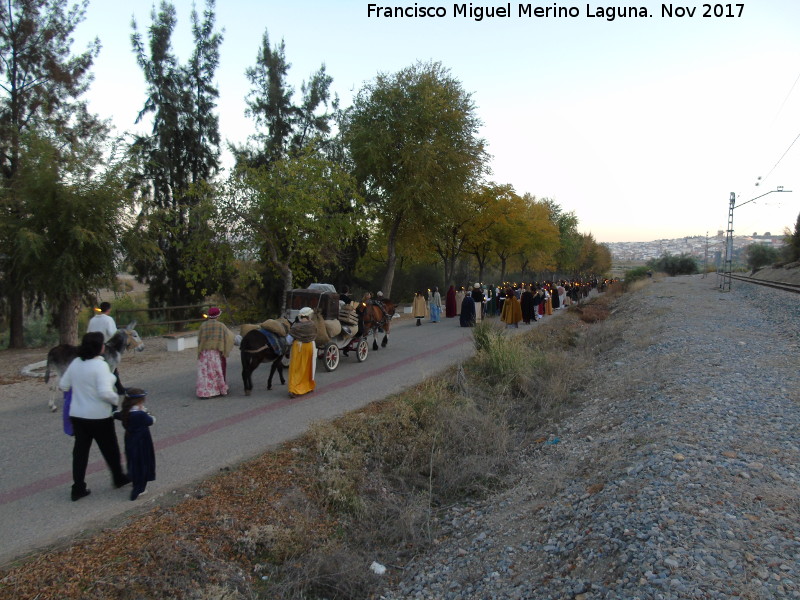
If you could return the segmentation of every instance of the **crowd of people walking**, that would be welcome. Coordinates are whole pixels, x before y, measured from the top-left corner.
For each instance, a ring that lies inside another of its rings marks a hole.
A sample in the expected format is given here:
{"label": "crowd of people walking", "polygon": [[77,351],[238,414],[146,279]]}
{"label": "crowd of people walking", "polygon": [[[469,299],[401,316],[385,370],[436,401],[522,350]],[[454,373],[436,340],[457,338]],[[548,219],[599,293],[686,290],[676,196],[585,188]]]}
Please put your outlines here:
{"label": "crowd of people walking", "polygon": [[[554,312],[578,303],[588,296],[593,289],[604,288],[609,281],[593,278],[584,280],[570,280],[548,281],[516,284],[506,282],[498,285],[475,283],[470,286],[460,286],[450,285],[445,298],[445,318],[459,318],[460,325],[466,327],[474,325],[487,317],[498,317],[509,327],[518,327],[520,322],[527,324],[537,321]],[[441,305],[441,300],[438,296],[438,287],[434,295],[430,290],[427,301],[429,307]],[[428,312],[433,313],[433,308],[425,311],[415,311],[415,317],[421,320]],[[422,302],[415,298],[415,305]],[[432,316],[430,321],[435,322]]]}

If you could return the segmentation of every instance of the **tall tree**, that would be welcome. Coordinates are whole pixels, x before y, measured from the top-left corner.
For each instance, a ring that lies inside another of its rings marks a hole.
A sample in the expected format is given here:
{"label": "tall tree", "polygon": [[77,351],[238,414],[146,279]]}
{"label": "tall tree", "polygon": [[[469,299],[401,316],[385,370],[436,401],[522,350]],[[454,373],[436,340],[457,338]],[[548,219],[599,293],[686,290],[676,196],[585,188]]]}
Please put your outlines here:
{"label": "tall tree", "polygon": [[470,235],[465,245],[465,251],[474,257],[478,265],[478,281],[483,281],[486,268],[495,254],[496,238],[493,231],[498,225],[508,219],[513,205],[511,198],[515,193],[513,186],[506,184],[502,185],[491,182],[480,185],[473,193],[480,195],[486,203],[487,209],[481,212],[478,219],[472,224],[481,233],[477,235]]}
{"label": "tall tree", "polygon": [[581,234],[581,245],[578,258],[578,262],[577,273],[583,276],[595,276],[604,274],[611,268],[611,254],[609,248],[602,244],[597,243],[592,234]]}
{"label": "tall tree", "polygon": [[438,221],[432,229],[429,236],[429,243],[442,261],[444,269],[444,285],[454,281],[454,275],[456,263],[470,239],[482,238],[491,226],[491,222],[487,218],[492,207],[490,199],[477,191],[465,191],[463,196],[445,207]]}
{"label": "tall tree", "polygon": [[28,274],[29,290],[43,301],[58,329],[60,342],[75,344],[78,338],[77,319],[81,301],[90,296],[99,288],[114,288],[122,250],[123,217],[130,204],[130,193],[127,189],[128,161],[119,159],[114,148],[107,145],[106,129],[98,125],[76,143],[63,148],[54,139],[27,135],[21,164],[19,193],[28,210],[18,229],[18,236],[24,241],[15,259]]}
{"label": "tall tree", "polygon": [[439,62],[415,64],[392,75],[381,74],[359,91],[344,126],[344,139],[351,153],[357,178],[364,187],[387,240],[387,263],[382,289],[386,295],[391,294],[400,241],[403,235],[417,235],[439,221],[447,205],[465,193],[479,178],[485,168],[484,141],[478,137],[479,122],[471,95],[465,92],[461,84]]}
{"label": "tall tree", "polygon": [[194,49],[189,61],[184,70],[189,92],[185,100],[186,128],[189,136],[188,147],[189,172],[192,184],[209,182],[220,170],[220,144],[219,118],[215,111],[219,93],[214,81],[215,74],[219,64],[219,49],[223,40],[222,34],[214,31],[215,17],[214,8],[216,0],[207,0],[202,22],[196,10],[192,10],[191,17]]}
{"label": "tall tree", "polygon": [[187,65],[181,66],[172,49],[172,37],[177,21],[174,5],[163,0],[158,11],[152,10],[148,48],[133,21],[132,45],[148,86],[147,99],[137,118],[137,123],[149,115],[152,119],[152,133],[135,138],[133,149],[143,165],[139,178],[141,206],[138,222],[139,233],[152,241],[158,252],[135,255],[132,261],[138,278],[149,283],[149,302],[151,306],[182,305],[199,300],[206,285],[189,285],[182,266],[187,262],[187,240],[210,240],[214,234],[208,222],[191,216],[200,196],[195,188],[203,186],[219,172],[220,136],[215,111],[218,94],[213,78],[219,62],[219,49],[223,35],[214,31],[214,0],[207,0],[202,22],[194,9],[191,16],[194,51]]}
{"label": "tall tree", "polygon": [[519,252],[521,279],[525,279],[528,268],[534,271],[552,270],[556,265],[556,258],[560,248],[559,231],[557,227],[550,219],[550,213],[546,202],[537,200],[534,196],[526,193],[523,197],[524,207],[524,227]]}
{"label": "tall tree", "polygon": [[246,115],[255,121],[257,132],[249,138],[250,145],[233,149],[238,164],[253,167],[268,165],[285,157],[301,152],[306,145],[313,141],[317,150],[325,150],[334,114],[327,109],[330,103],[335,112],[338,102],[330,99],[330,86],[332,79],[327,73],[324,65],[301,86],[302,98],[299,105],[294,102],[295,89],[287,82],[291,64],[286,60],[284,42],[272,47],[266,29],[253,67],[247,68],[245,73],[252,86],[246,98]]}
{"label": "tall tree", "polygon": [[501,217],[494,222],[489,232],[493,240],[492,248],[500,266],[500,278],[504,282],[509,266],[509,262],[519,256],[522,249],[527,243],[526,236],[528,231],[526,217],[526,204],[524,199],[511,190],[511,192],[498,197],[499,205],[499,213]]}
{"label": "tall tree", "polygon": [[71,49],[73,32],[84,16],[88,0],[73,4],[67,0],[5,0],[0,6],[0,167],[3,188],[0,203],[3,225],[0,235],[0,265],[3,275],[3,293],[9,314],[9,346],[17,348],[23,346],[24,299],[30,292],[27,285],[28,274],[14,258],[24,249],[19,246],[25,241],[16,231],[31,213],[19,193],[20,183],[19,179],[24,136],[31,131],[47,132],[47,135],[71,136],[72,116],[85,116],[85,107],[78,101],[91,81],[90,69],[99,49],[99,41],[95,40],[83,54],[73,55]]}
{"label": "tall tree", "polygon": [[583,242],[583,237],[578,231],[578,219],[574,212],[566,212],[552,199],[546,198],[541,201],[548,209],[551,222],[558,228],[560,243],[558,248],[554,255],[556,262],[556,270],[565,275],[570,275],[579,273],[579,256]]}
{"label": "tall tree", "polygon": [[241,256],[258,259],[269,265],[280,278],[284,292],[292,289],[296,280],[307,275],[302,268],[310,262],[320,266],[338,263],[338,248],[357,232],[362,225],[359,220],[361,200],[357,193],[355,181],[337,165],[322,157],[312,146],[298,155],[280,159],[268,166],[241,169],[231,175],[221,201],[223,212],[229,219],[229,224]]}

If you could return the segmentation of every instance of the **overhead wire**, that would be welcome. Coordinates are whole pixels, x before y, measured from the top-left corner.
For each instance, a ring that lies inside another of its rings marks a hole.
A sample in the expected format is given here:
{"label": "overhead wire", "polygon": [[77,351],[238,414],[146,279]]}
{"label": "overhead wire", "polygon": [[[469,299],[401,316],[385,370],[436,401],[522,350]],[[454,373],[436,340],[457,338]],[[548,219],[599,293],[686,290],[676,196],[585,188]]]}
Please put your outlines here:
{"label": "overhead wire", "polygon": [[[773,119],[772,125],[774,125],[792,94],[800,79],[800,72],[785,96]],[[774,171],[800,137],[800,133],[791,143],[785,152],[781,156],[766,176],[757,178],[760,180],[756,184],[757,186],[765,181]]]}
{"label": "overhead wire", "polygon": [[769,176],[777,167],[783,159],[788,153],[800,137],[799,133],[796,138],[792,142],[787,149],[767,174],[767,175],[760,179],[761,182],[765,181]]}
{"label": "overhead wire", "polygon": [[785,97],[781,105],[777,111],[773,120],[773,125],[782,111],[785,105],[792,93],[795,87],[800,79],[800,72]]}

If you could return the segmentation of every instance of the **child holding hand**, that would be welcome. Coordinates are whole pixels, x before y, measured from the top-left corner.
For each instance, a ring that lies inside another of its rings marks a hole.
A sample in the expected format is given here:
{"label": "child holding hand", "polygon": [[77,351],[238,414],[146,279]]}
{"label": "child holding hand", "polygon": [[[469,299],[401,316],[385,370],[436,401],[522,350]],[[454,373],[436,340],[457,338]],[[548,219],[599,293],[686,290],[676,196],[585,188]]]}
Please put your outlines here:
{"label": "child holding hand", "polygon": [[155,480],[156,475],[154,446],[149,428],[155,423],[155,418],[148,413],[145,403],[147,392],[138,388],[127,388],[121,410],[115,413],[115,417],[121,421],[125,430],[124,442],[129,476],[133,485],[129,500],[133,501],[146,492],[147,482]]}

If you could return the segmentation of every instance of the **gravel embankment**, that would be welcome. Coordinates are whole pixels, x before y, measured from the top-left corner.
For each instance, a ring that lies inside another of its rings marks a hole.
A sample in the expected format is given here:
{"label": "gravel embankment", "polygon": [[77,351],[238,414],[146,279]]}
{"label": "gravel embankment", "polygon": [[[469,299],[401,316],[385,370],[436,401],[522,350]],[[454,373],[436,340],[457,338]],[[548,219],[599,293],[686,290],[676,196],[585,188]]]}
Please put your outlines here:
{"label": "gravel embankment", "polygon": [[800,296],[735,282],[730,293],[719,292],[715,276],[668,278],[623,298],[611,321],[624,320],[623,341],[604,354],[589,396],[581,409],[550,431],[550,443],[534,444],[519,459],[519,478],[511,488],[487,500],[450,509],[441,521],[443,531],[433,552],[406,565],[397,584],[381,592],[384,599],[659,599],[800,599]]}

